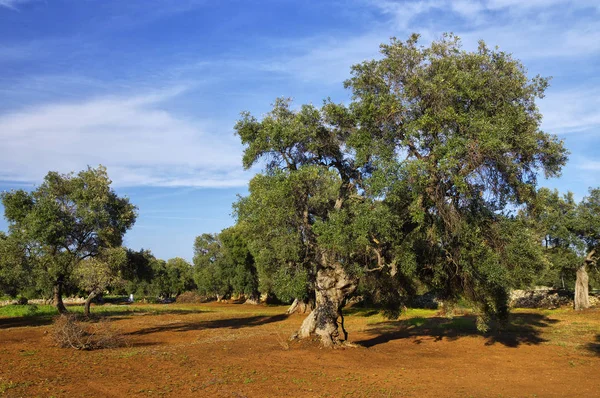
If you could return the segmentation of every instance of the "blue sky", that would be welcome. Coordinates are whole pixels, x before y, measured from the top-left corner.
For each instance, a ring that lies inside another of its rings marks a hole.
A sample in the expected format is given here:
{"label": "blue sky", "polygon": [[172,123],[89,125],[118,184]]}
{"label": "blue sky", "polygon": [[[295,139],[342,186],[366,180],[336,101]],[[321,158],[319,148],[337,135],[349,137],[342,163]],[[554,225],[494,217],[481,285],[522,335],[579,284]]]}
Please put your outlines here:
{"label": "blue sky", "polygon": [[[422,34],[424,45],[445,32],[458,33],[467,49],[474,49],[479,38],[516,55],[532,75],[554,76],[546,96],[539,104],[544,116],[543,129],[560,137],[572,153],[560,179],[540,181],[541,185],[573,191],[580,200],[590,186],[600,186],[600,3],[589,0],[434,0],[412,1],[369,0],[0,0],[0,191],[16,188],[33,189],[49,170],[67,172],[104,164],[118,193],[129,197],[139,208],[138,222],[126,236],[126,244],[134,249],[147,248],[163,259],[180,256],[191,260],[194,237],[205,232],[216,232],[232,224],[231,205],[237,194],[245,194],[247,182],[256,170],[244,172],[241,165],[242,148],[232,129],[241,110],[263,115],[277,96],[293,97],[296,103],[320,103],[325,97],[347,102],[349,95],[341,85],[349,75],[349,65],[378,56],[378,45],[393,36],[404,39],[413,31]],[[6,230],[5,220],[1,220],[0,229]]]}

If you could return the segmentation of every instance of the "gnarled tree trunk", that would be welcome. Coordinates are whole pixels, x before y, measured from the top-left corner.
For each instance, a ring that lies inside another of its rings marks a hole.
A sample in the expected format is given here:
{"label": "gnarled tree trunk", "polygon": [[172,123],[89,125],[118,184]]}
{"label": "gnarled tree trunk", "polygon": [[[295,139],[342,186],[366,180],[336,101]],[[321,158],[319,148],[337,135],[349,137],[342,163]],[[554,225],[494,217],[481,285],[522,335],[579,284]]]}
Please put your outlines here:
{"label": "gnarled tree trunk", "polygon": [[90,306],[93,299],[97,296],[99,292],[95,290],[88,295],[88,296],[85,301],[84,308],[84,315],[86,316],[90,316]]}
{"label": "gnarled tree trunk", "polygon": [[63,283],[61,279],[59,279],[54,283],[53,288],[53,303],[56,308],[60,314],[64,314],[68,312],[63,302],[62,297],[62,293]]}
{"label": "gnarled tree trunk", "polygon": [[591,250],[586,257],[583,264],[579,267],[576,273],[575,293],[574,298],[574,309],[579,310],[586,309],[590,307],[589,298],[589,287],[588,280],[589,280],[586,268],[587,268],[588,264],[594,264],[594,258],[595,250]]}
{"label": "gnarled tree trunk", "polygon": [[347,340],[347,334],[343,325],[343,317],[342,310],[348,298],[357,288],[357,279],[349,277],[340,263],[333,263],[326,265],[319,265],[315,285],[316,301],[316,305],[314,309],[303,322],[300,329],[294,337],[301,338],[306,338],[312,335],[313,333],[320,337],[322,345],[326,347],[331,347],[341,344],[342,340],[340,337],[338,319],[341,318],[341,325],[344,336],[343,340]]}

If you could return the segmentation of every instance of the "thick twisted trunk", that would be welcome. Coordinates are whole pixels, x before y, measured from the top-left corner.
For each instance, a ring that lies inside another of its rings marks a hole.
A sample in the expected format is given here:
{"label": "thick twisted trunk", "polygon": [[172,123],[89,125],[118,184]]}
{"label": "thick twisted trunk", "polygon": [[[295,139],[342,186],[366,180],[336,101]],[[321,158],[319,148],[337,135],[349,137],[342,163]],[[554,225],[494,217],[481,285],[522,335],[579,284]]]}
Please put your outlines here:
{"label": "thick twisted trunk", "polygon": [[[326,347],[331,347],[341,344],[342,340],[347,340],[347,334],[343,325],[343,317],[342,310],[349,296],[356,290],[357,284],[356,279],[348,276],[341,264],[336,263],[328,266],[320,266],[317,272],[315,287],[316,289],[316,305],[314,309],[306,318],[296,336],[299,338],[306,338],[314,334],[320,337],[322,345]],[[343,339],[340,337],[338,317],[341,321],[342,330],[344,334]]]}
{"label": "thick twisted trunk", "polygon": [[583,264],[579,267],[576,273],[575,293],[574,298],[574,309],[579,310],[586,309],[590,307],[589,298],[589,280],[586,268],[588,264],[594,263],[594,258],[595,250],[592,250],[586,257]]}
{"label": "thick twisted trunk", "polygon": [[63,302],[62,297],[63,283],[61,279],[59,279],[54,283],[53,290],[53,303],[56,308],[60,314],[64,314],[68,312]]}

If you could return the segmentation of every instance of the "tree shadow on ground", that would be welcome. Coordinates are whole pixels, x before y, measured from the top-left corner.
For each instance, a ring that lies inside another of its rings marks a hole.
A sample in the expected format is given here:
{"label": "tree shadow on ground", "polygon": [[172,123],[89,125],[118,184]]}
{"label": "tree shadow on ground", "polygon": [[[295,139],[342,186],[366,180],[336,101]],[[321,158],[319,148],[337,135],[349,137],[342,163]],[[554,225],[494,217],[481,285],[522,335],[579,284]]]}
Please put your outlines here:
{"label": "tree shadow on ground", "polygon": [[207,329],[216,329],[221,328],[236,329],[259,326],[284,320],[289,316],[285,314],[279,314],[281,315],[267,316],[258,316],[235,318],[230,318],[193,322],[179,322],[170,324],[147,328],[128,333],[130,335],[144,335],[163,332],[183,332]]}
{"label": "tree shadow on ground", "polygon": [[[82,321],[97,322],[106,319],[114,320],[129,319],[134,316],[153,315],[175,315],[199,313],[207,311],[179,309],[158,310],[154,309],[141,309],[137,308],[133,309],[117,309],[104,310],[96,312],[92,311],[89,317],[86,317],[80,312],[71,311],[67,314],[74,314]],[[38,314],[27,315],[12,317],[4,317],[0,318],[0,330],[5,329],[21,327],[34,327],[50,325],[58,315],[58,314]]]}
{"label": "tree shadow on ground", "polygon": [[121,308],[109,309],[103,308],[100,310],[94,311],[94,307],[91,308],[91,317],[97,317],[126,318],[135,315],[174,315],[195,314],[207,312],[208,311],[193,309],[157,309],[147,308],[149,309],[141,308],[129,308],[119,309]]}
{"label": "tree shadow on ground", "polygon": [[30,327],[45,326],[53,323],[54,316],[50,315],[45,315],[41,316],[24,316],[20,317],[0,318],[0,329],[6,329],[20,327]]}
{"label": "tree shadow on ground", "polygon": [[433,337],[435,342],[445,339],[452,341],[467,336],[481,336],[487,338],[486,345],[492,345],[498,343],[510,347],[517,347],[522,344],[535,345],[548,341],[541,337],[541,330],[560,321],[535,313],[510,314],[508,323],[492,325],[490,331],[485,333],[479,332],[476,327],[476,317],[472,315],[457,316],[453,318],[439,317],[427,318],[415,317],[404,320],[378,323],[375,327],[366,332],[375,336],[371,338],[353,342],[365,347],[369,347],[395,340],[411,338],[418,344],[423,342],[422,337]]}
{"label": "tree shadow on ground", "polygon": [[595,337],[595,342],[591,342],[587,344],[586,345],[586,349],[591,352],[598,356],[600,356],[600,334],[597,334]]}

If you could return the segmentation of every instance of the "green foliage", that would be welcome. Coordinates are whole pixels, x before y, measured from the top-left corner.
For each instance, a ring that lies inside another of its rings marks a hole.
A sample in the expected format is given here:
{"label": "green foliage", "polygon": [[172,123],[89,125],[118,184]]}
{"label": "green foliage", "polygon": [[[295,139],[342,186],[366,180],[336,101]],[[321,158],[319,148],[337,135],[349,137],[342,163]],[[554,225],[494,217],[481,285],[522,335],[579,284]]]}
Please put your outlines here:
{"label": "green foliage", "polygon": [[196,288],[193,278],[193,268],[191,264],[182,258],[177,257],[170,259],[166,262],[167,274],[171,284],[170,292],[173,297],[187,291],[192,290]]}
{"label": "green foliage", "polygon": [[293,172],[274,170],[268,174],[255,176],[249,184],[250,196],[239,200],[234,206],[235,211],[249,236],[249,247],[255,259],[262,292],[275,294],[279,298],[285,300],[296,298],[305,298],[310,290],[314,273],[311,255],[313,240],[311,226],[318,218],[327,214],[327,208],[335,201],[337,180],[335,174],[315,166],[302,166]]}
{"label": "green foliage", "polygon": [[25,255],[25,249],[22,243],[12,235],[7,236],[0,231],[0,293],[15,297],[28,286],[32,285],[32,271]]}
{"label": "green foliage", "polygon": [[219,296],[222,297],[231,294],[231,286],[230,282],[231,276],[226,268],[221,267],[223,255],[222,243],[218,238],[218,234],[203,234],[197,237],[194,243],[194,259],[193,259],[195,270],[194,278],[200,294],[213,297]]}
{"label": "green foliage", "polygon": [[262,282],[267,279],[270,288],[301,285],[279,275],[297,277],[310,285],[318,268],[326,262],[341,264],[349,276],[371,280],[374,295],[399,308],[402,296],[414,293],[417,285],[425,285],[446,300],[456,301],[463,296],[489,315],[506,315],[507,288],[530,280],[539,270],[541,255],[535,234],[523,221],[506,215],[509,209],[534,200],[538,172],[555,177],[566,160],[566,152],[560,140],[540,130],[541,115],[534,101],[543,96],[549,80],[538,76],[529,80],[522,64],[506,53],[488,48],[482,41],[475,52],[464,51],[458,38],[450,34],[426,47],[418,46],[418,34],[405,42],[395,39],[381,46],[382,58],[355,65],[345,86],[353,92],[352,102],[347,106],[325,102],[320,109],[307,104],[294,111],[289,100],[277,99],[271,111],[261,121],[245,112],[234,128],[246,147],[243,161],[246,169],[262,160],[266,170],[251,180],[248,197],[242,198],[234,206],[239,223],[244,223]]}
{"label": "green foliage", "polygon": [[170,259],[166,261],[158,259],[148,250],[143,249],[137,252],[129,249],[126,254],[127,260],[125,269],[122,272],[122,277],[127,280],[124,287],[124,291],[128,293],[132,293],[137,297],[162,298],[172,298],[186,291],[195,289],[196,286],[193,279],[193,269],[192,265],[183,259],[178,257]]}
{"label": "green foliage", "polygon": [[152,268],[150,265],[150,260],[154,258],[154,257],[150,251],[142,249],[137,251],[128,248],[126,253],[127,259],[127,265],[123,271],[123,277],[126,281],[124,288],[122,293],[132,293],[139,296],[147,296],[149,293],[149,287],[152,281]]}
{"label": "green foliage", "polygon": [[231,283],[233,292],[256,298],[258,295],[258,278],[254,258],[249,250],[242,226],[238,225],[221,231],[219,237],[222,242],[223,256],[221,266],[233,269]]}
{"label": "green foliage", "polygon": [[245,236],[245,232],[242,226],[238,225],[222,231],[218,234],[204,234],[195,238],[194,251],[195,280],[200,294],[215,297],[226,297],[236,294],[256,298],[258,294],[258,276],[254,259],[248,247]]}
{"label": "green foliage", "polygon": [[[526,215],[540,232],[543,240],[544,251],[549,262],[548,266],[538,279],[538,283],[548,285],[560,287],[564,284],[571,286],[575,279],[575,272],[584,262],[587,255],[600,249],[600,189],[590,189],[589,194],[580,203],[576,203],[571,192],[562,195],[556,190],[543,188],[538,191],[536,202],[528,210]],[[596,254],[590,258],[590,265],[596,266]]]}
{"label": "green foliage", "polygon": [[122,276],[124,268],[127,266],[127,253],[125,249],[121,247],[109,248],[104,249],[94,257],[91,257],[79,262],[75,267],[73,276],[78,286],[88,294],[96,294],[104,292],[109,286],[113,288],[119,288],[124,282]]}
{"label": "green foliage", "polygon": [[18,263],[25,257],[28,269],[41,290],[47,290],[50,285],[68,286],[76,268],[82,260],[94,258],[105,249],[121,246],[123,234],[134,224],[136,217],[136,209],[127,198],[120,198],[110,187],[111,182],[104,167],[100,166],[96,169],[89,168],[78,173],[65,175],[49,171],[40,187],[31,192],[20,190],[2,193],[1,197],[5,210],[5,216],[9,223],[10,238],[18,242],[23,251],[11,260],[9,267],[14,270],[19,268]]}

